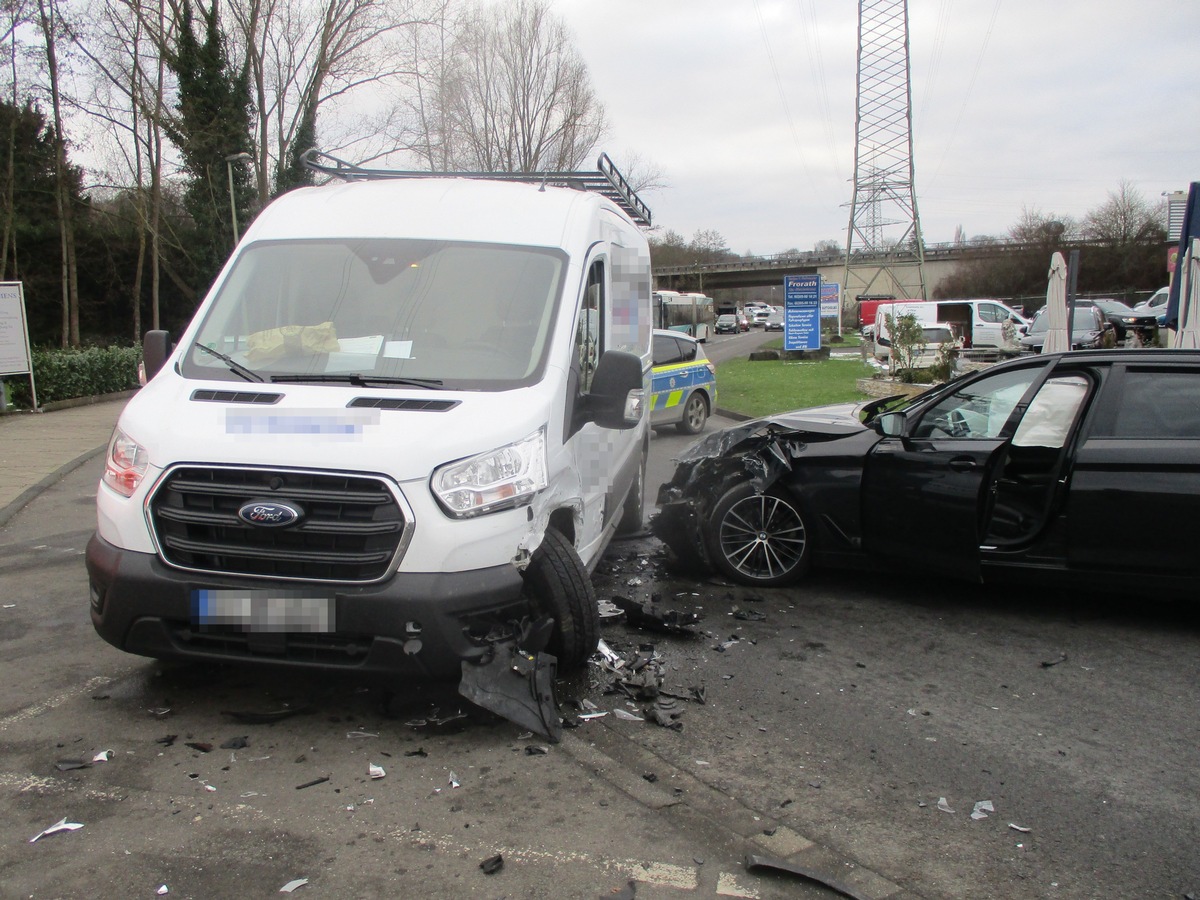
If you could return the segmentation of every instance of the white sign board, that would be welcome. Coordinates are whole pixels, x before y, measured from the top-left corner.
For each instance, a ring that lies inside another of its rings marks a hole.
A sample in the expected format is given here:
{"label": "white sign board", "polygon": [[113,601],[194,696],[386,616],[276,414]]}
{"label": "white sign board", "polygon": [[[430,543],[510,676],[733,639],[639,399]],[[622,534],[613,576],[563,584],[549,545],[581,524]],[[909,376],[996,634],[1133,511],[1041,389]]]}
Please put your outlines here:
{"label": "white sign board", "polygon": [[31,373],[32,369],[22,285],[20,282],[0,282],[0,376],[6,375]]}

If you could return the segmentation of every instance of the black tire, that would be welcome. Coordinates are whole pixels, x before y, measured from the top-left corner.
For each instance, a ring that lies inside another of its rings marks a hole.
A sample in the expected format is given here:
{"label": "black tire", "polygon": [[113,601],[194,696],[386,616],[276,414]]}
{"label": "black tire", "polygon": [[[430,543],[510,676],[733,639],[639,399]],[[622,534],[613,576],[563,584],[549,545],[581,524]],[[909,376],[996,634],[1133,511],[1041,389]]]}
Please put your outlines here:
{"label": "black tire", "polygon": [[681,420],[676,426],[681,433],[694,435],[699,433],[703,430],[709,414],[708,404],[705,395],[699,392],[693,392],[687,399]]}
{"label": "black tire", "polygon": [[572,543],[559,531],[549,528],[524,573],[525,593],[534,616],[548,615],[554,618],[555,623],[548,650],[557,657],[558,668],[562,671],[582,667],[597,649],[599,638],[599,622],[598,603],[589,575]]}
{"label": "black tire", "polygon": [[623,505],[621,518],[616,530],[618,535],[631,535],[640,533],[644,527],[644,507],[645,481],[648,462],[648,444],[643,444],[641,451],[641,458],[634,484],[631,486]]}
{"label": "black tire", "polygon": [[777,487],[759,495],[748,482],[741,482],[728,489],[715,506],[705,525],[705,539],[710,559],[721,572],[739,583],[757,586],[777,586],[793,583],[807,571],[810,557],[810,539],[805,516],[794,497]]}

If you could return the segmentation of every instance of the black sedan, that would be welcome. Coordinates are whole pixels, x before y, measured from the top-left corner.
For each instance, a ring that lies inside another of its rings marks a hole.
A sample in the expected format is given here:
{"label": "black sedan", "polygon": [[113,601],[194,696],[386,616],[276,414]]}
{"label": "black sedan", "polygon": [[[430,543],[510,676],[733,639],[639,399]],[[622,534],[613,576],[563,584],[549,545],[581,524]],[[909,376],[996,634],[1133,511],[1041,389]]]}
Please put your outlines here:
{"label": "black sedan", "polygon": [[[1105,346],[1106,332],[1112,331],[1112,326],[1106,322],[1103,315],[1097,308],[1090,306],[1077,306],[1072,319],[1071,350],[1097,349]],[[1047,310],[1044,306],[1035,315],[1025,335],[1021,336],[1019,343],[1022,349],[1029,352],[1040,353],[1045,342],[1049,325]]]}
{"label": "black sedan", "polygon": [[1090,301],[1078,301],[1080,305],[1093,305],[1101,310],[1107,321],[1114,328],[1116,341],[1124,341],[1130,331],[1134,331],[1145,344],[1154,338],[1157,327],[1157,313],[1150,311],[1139,312],[1119,301],[1110,299],[1099,299]]}
{"label": "black sedan", "polygon": [[706,436],[680,456],[674,478],[660,488],[653,529],[682,564],[693,570],[709,567],[740,583],[764,586],[794,583],[814,564],[913,569],[976,581],[1024,580],[1031,583],[1195,596],[1200,567],[1190,523],[1200,500],[1200,351],[1109,350],[1023,357],[972,373],[910,399],[896,398],[807,410],[751,421]]}

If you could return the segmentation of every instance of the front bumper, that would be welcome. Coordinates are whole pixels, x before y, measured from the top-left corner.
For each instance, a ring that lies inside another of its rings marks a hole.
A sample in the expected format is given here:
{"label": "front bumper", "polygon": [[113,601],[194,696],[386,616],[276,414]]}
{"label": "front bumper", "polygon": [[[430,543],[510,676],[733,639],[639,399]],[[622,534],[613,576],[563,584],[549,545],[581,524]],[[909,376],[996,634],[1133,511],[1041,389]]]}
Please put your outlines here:
{"label": "front bumper", "polygon": [[[179,571],[163,564],[155,555],[123,550],[94,535],[87,546],[86,562],[89,575],[92,623],[103,639],[126,652],[163,659],[255,663],[353,672],[357,674],[459,680],[462,660],[477,660],[489,651],[483,638],[495,625],[522,618],[527,612],[520,572],[508,565],[465,572],[397,574],[383,583],[366,585],[277,582]],[[261,591],[272,588],[298,590],[333,597],[335,630],[331,632],[249,632],[230,625],[198,625],[193,616],[193,592],[202,589]]]}

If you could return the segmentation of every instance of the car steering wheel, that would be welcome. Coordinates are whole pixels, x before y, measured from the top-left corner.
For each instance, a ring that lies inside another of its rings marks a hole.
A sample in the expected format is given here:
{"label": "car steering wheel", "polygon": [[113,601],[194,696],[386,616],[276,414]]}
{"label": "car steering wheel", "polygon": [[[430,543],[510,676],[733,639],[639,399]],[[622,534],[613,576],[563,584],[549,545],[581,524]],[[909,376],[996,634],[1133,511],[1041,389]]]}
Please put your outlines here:
{"label": "car steering wheel", "polygon": [[970,436],[970,426],[960,410],[955,409],[950,411],[946,418],[946,431],[953,437],[966,437]]}

